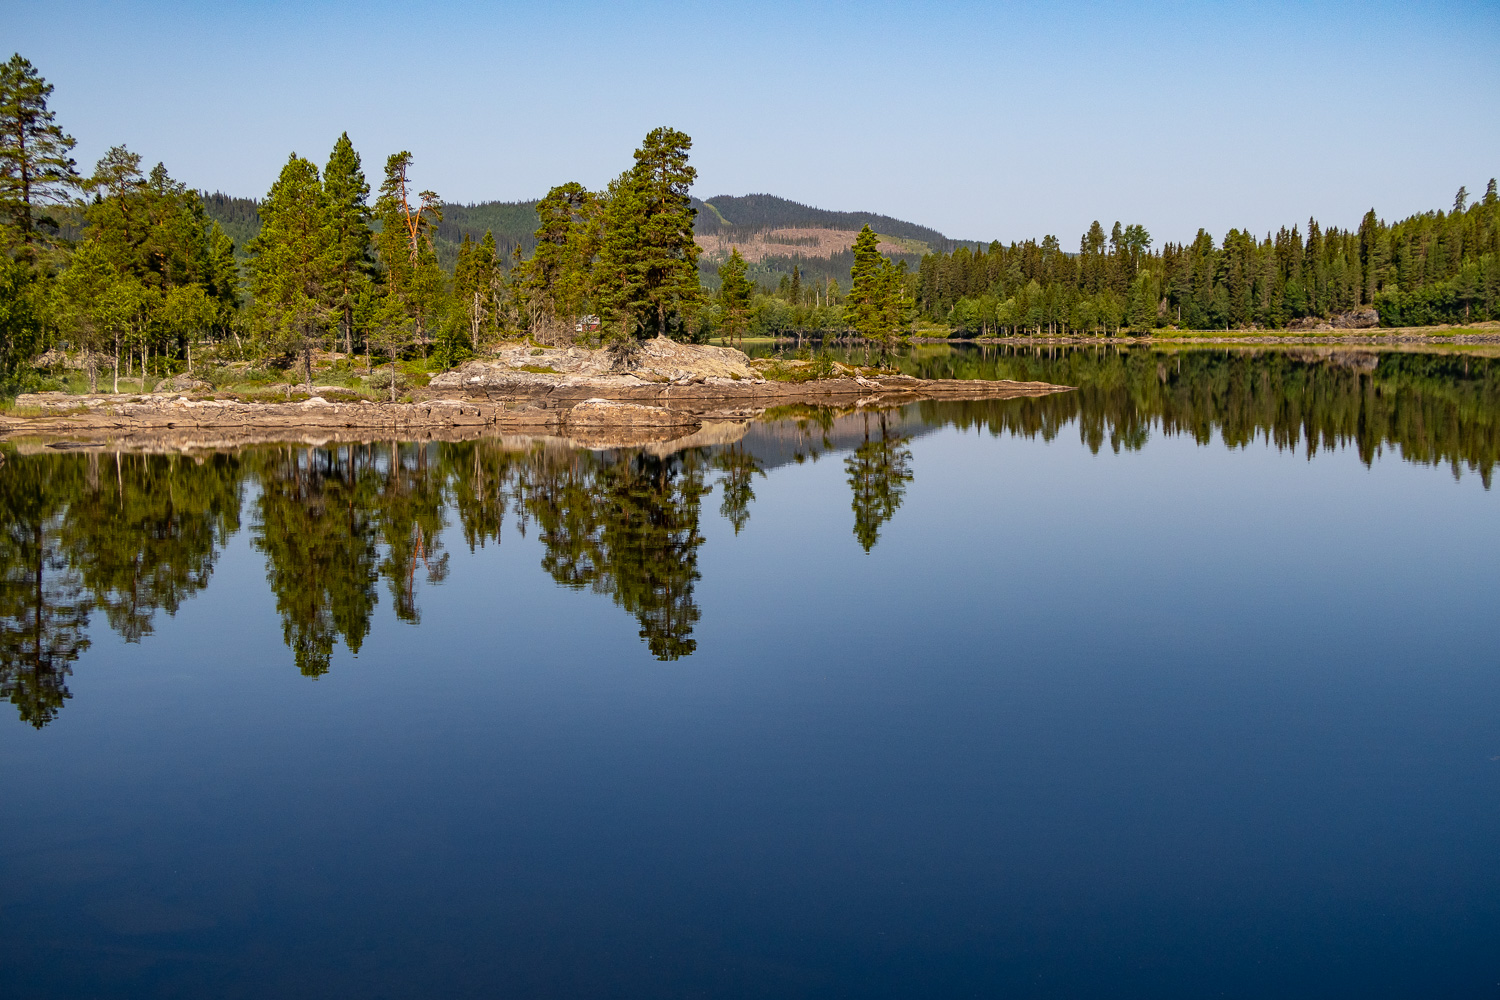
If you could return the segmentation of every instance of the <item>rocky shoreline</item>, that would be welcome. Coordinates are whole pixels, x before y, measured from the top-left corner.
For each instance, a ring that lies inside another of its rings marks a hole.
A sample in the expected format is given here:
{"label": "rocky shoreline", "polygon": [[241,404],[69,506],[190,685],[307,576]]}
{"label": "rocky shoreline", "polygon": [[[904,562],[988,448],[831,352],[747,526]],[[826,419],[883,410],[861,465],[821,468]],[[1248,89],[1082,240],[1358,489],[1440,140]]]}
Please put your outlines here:
{"label": "rocky shoreline", "polygon": [[40,393],[19,395],[13,412],[0,415],[0,440],[21,437],[60,437],[95,442],[133,440],[146,444],[197,438],[227,445],[293,439],[341,440],[462,438],[511,433],[558,436],[601,447],[645,444],[694,434],[707,423],[754,419],[770,408],[801,404],[850,408],[897,405],[924,399],[984,399],[1042,395],[1071,388],[1047,383],[967,380],[929,380],[838,365],[818,373],[809,361],[750,361],[741,351],[656,339],[625,354],[603,350],[522,347],[436,376],[402,402],[339,401],[331,391],[293,402],[250,402],[203,393],[93,394]]}

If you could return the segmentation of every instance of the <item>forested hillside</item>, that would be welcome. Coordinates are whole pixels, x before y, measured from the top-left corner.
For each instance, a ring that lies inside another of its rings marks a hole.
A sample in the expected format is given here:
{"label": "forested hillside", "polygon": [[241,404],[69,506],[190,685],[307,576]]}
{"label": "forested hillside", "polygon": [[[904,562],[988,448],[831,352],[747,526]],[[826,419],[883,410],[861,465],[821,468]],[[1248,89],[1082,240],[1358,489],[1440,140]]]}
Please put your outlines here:
{"label": "forested hillside", "polygon": [[1144,226],[1115,224],[1108,238],[1098,221],[1082,236],[1077,253],[1065,253],[1057,237],[924,256],[917,272],[915,295],[919,311],[930,320],[949,323],[962,332],[1149,330],[1169,326],[1188,329],[1275,328],[1335,319],[1342,325],[1375,325],[1404,326],[1500,319],[1500,199],[1493,179],[1477,202],[1461,187],[1450,211],[1431,211],[1388,224],[1370,210],[1356,229],[1323,228],[1315,219],[1260,237],[1232,228],[1220,244],[1201,228],[1191,244],[1166,243],[1156,251]]}

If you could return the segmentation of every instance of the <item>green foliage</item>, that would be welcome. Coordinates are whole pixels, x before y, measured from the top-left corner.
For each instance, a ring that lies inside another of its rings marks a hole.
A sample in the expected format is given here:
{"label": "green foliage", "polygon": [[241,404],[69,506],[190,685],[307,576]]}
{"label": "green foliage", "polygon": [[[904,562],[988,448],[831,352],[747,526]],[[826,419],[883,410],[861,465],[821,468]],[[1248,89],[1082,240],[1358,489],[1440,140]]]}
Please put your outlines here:
{"label": "green foliage", "polygon": [[859,234],[853,246],[854,264],[851,270],[851,288],[844,307],[845,320],[858,336],[867,341],[879,343],[886,354],[905,339],[908,307],[904,263],[899,267],[878,251],[879,237],[867,225]]}
{"label": "green foliage", "polygon": [[293,154],[261,206],[262,229],[249,247],[255,307],[266,346],[290,353],[302,360],[306,385],[312,386],[311,353],[335,319],[335,302],[340,290],[341,245],[337,223],[315,164]]}
{"label": "green foliage", "polygon": [[57,231],[58,222],[46,213],[47,206],[63,203],[78,182],[74,160],[68,155],[76,143],[55,123],[55,114],[47,105],[54,88],[44,80],[29,61],[17,54],[0,66],[0,252],[8,252],[13,244],[20,244],[20,252],[29,259],[33,257],[39,229]]}
{"label": "green foliage", "polygon": [[456,364],[499,334],[501,327],[504,281],[493,233],[486,231],[483,239],[476,244],[465,234],[455,267],[453,287],[455,306],[448,335],[440,350],[448,367]]}
{"label": "green foliage", "polygon": [[702,299],[697,270],[698,248],[693,238],[694,209],[687,193],[697,173],[687,162],[691,141],[685,134],[668,128],[654,129],[635,153],[635,166],[611,183],[606,196],[596,278],[601,311],[612,337],[623,340],[660,335],[689,340],[692,333],[692,319]]}
{"label": "green foliage", "polygon": [[574,181],[554,188],[536,206],[539,225],[535,233],[535,251],[517,268],[516,289],[524,304],[527,333],[545,340],[568,339],[577,323],[595,307],[596,281],[594,262],[600,248],[602,206],[599,198]]}
{"label": "green foliage", "polygon": [[726,336],[732,339],[737,337],[742,339],[749,322],[754,285],[746,278],[746,264],[737,247],[732,249],[730,256],[717,270],[720,281],[719,302],[722,312],[722,328]]}
{"label": "green foliage", "polygon": [[356,320],[361,302],[370,292],[373,273],[371,216],[367,201],[370,191],[359,157],[345,131],[335,144],[323,175],[323,191],[327,214],[330,278],[332,289],[332,305],[335,310],[346,353],[354,353]]}
{"label": "green foliage", "polygon": [[1299,320],[1317,321],[1373,305],[1383,326],[1461,323],[1500,318],[1500,204],[1492,182],[1485,196],[1474,202],[1456,198],[1453,213],[1429,212],[1388,225],[1369,212],[1356,230],[1323,229],[1314,219],[1259,240],[1242,230],[1230,230],[1220,246],[1203,230],[1191,243],[1150,250],[1150,236],[1141,225],[1116,226],[1107,243],[1098,222],[1083,236],[1077,255],[1060,254],[1055,238],[929,255],[922,259],[916,281],[917,304],[923,316],[969,333],[1037,331],[1116,332],[1126,324],[1137,333],[1168,325],[1191,329],[1278,328]]}
{"label": "green foliage", "polygon": [[28,364],[42,349],[46,334],[44,318],[46,314],[45,286],[31,266],[0,252],[0,398],[15,395],[26,375]]}

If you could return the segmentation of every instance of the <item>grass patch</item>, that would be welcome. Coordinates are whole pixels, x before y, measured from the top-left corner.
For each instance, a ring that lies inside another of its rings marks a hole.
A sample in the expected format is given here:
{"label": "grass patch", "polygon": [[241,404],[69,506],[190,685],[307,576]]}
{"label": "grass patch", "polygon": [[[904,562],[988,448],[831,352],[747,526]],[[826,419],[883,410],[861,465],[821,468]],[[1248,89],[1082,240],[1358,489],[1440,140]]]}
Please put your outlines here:
{"label": "grass patch", "polygon": [[548,365],[527,364],[525,365],[515,366],[515,370],[523,371],[531,373],[544,374],[560,374],[556,369]]}

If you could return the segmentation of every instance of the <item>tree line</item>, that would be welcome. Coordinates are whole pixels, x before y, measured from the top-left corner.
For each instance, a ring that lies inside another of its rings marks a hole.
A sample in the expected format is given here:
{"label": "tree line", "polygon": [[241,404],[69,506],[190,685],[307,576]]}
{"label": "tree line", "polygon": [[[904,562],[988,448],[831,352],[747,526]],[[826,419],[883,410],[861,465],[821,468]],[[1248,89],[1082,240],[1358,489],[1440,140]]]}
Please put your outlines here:
{"label": "tree line", "polygon": [[[1385,325],[1483,320],[1500,316],[1500,204],[1493,181],[1477,201],[1461,189],[1451,212],[1429,212],[1388,225],[1369,212],[1357,230],[1292,227],[1261,239],[1233,229],[1220,246],[1202,230],[1192,243],[1154,248],[1143,225],[1091,226],[1074,254],[1055,238],[927,254],[912,273],[878,252],[878,239],[867,223],[848,253],[849,283],[826,276],[807,282],[797,267],[774,288],[759,286],[737,251],[705,285],[696,243],[690,137],[669,127],[653,130],[634,153],[633,164],[599,192],[574,182],[556,186],[534,207],[539,226],[530,242],[464,234],[449,263],[438,253],[446,207],[435,191],[419,189],[410,152],[390,154],[374,192],[347,134],[339,136],[323,166],[293,153],[254,212],[237,200],[193,191],[124,146],[112,147],[85,176],[70,155],[75,144],[48,106],[53,87],[19,54],[0,66],[0,394],[39,384],[38,359],[55,345],[82,359],[91,392],[127,377],[192,370],[195,355],[273,361],[311,383],[315,350],[362,356],[373,386],[399,392],[398,360],[446,369],[505,337],[627,345],[655,334],[693,341],[760,335],[859,339],[890,351],[920,318],[972,334],[1269,327],[1374,307]],[[488,207],[493,219],[531,210],[519,203]],[[253,236],[238,247],[224,226]]]}
{"label": "tree line", "polygon": [[84,353],[91,391],[97,391],[101,371],[128,375],[133,368],[191,368],[194,346],[287,359],[311,382],[312,351],[322,349],[394,360],[414,353],[446,368],[494,338],[525,335],[554,339],[585,332],[618,345],[657,334],[701,339],[714,307],[698,280],[689,137],[668,127],[653,130],[635,153],[633,165],[598,193],[570,183],[554,188],[540,204],[536,248],[523,260],[519,244],[506,262],[491,232],[476,241],[465,236],[451,269],[442,266],[435,249],[445,206],[435,191],[418,189],[409,151],[389,156],[375,197],[348,135],[339,136],[324,166],[292,153],[257,209],[259,228],[241,250],[205,212],[203,196],[171,178],[162,164],[145,171],[140,157],[123,146],[112,148],[85,177],[69,155],[75,144],[47,105],[53,89],[27,60],[16,54],[0,71],[0,380],[15,390],[32,360],[53,343]]}
{"label": "tree line", "polygon": [[1477,201],[1461,187],[1449,212],[1427,212],[1388,224],[1369,211],[1355,230],[1321,227],[1315,219],[1261,238],[1233,228],[1219,244],[1202,228],[1192,242],[1151,249],[1151,236],[1144,226],[1115,223],[1108,237],[1097,220],[1082,237],[1077,253],[1065,253],[1057,237],[924,255],[916,272],[914,294],[920,316],[970,334],[1149,332],[1157,328],[1208,329],[1282,328],[1293,322],[1327,319],[1367,307],[1376,309],[1381,326],[1457,324],[1500,318],[1500,198],[1493,178]]}

